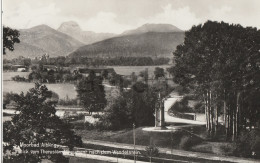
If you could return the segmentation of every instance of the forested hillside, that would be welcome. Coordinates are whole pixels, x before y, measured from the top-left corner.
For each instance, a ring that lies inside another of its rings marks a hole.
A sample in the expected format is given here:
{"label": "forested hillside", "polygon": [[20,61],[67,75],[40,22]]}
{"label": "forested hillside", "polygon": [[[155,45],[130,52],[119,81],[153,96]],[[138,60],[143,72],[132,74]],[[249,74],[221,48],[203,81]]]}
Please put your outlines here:
{"label": "forested hillside", "polygon": [[184,32],[148,32],[146,33],[138,34],[122,36],[109,39],[92,44],[81,47],[72,53],[71,52],[70,57],[172,57],[174,51],[177,45],[181,44],[184,40]]}

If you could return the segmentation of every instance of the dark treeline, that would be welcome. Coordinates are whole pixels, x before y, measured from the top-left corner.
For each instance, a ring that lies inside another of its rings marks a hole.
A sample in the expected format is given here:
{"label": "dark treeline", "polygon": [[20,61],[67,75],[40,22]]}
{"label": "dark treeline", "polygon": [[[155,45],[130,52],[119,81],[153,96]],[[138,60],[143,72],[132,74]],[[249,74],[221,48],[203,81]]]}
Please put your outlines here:
{"label": "dark treeline", "polygon": [[146,57],[121,57],[105,58],[97,57],[93,58],[83,57],[66,57],[62,56],[50,58],[45,56],[45,55],[38,59],[33,59],[25,58],[21,57],[10,60],[4,59],[3,64],[4,62],[4,70],[12,70],[11,65],[24,65],[27,67],[33,64],[44,64],[60,66],[64,66],[77,65],[82,64],[90,66],[143,66],[162,65],[169,64],[170,60],[169,58],[160,57],[156,58]]}
{"label": "dark treeline", "polygon": [[169,58],[165,58],[161,57],[160,58],[142,57],[120,57],[106,58],[94,57],[96,58],[80,57],[65,58],[59,57],[55,57],[57,58],[49,58],[47,61],[48,64],[53,65],[67,66],[72,65],[79,64],[83,64],[91,66],[101,66],[99,65],[106,66],[111,66],[115,65],[122,66],[142,66],[157,65],[161,65],[168,64],[170,60]]}

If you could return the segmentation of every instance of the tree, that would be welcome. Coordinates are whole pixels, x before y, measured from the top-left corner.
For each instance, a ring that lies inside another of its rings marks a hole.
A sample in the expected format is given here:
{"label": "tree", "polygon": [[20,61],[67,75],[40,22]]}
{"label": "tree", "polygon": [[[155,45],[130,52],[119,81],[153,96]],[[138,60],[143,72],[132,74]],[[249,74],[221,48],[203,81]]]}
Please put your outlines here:
{"label": "tree", "polygon": [[4,93],[3,96],[3,109],[6,109],[6,104],[7,106],[10,102],[11,104],[11,100],[12,102],[14,98],[14,93],[10,92],[12,93]]}
{"label": "tree", "polygon": [[155,78],[156,80],[161,77],[165,77],[165,73],[163,68],[157,67],[156,67],[154,72]]}
{"label": "tree", "polygon": [[146,70],[140,72],[139,75],[139,76],[143,78],[146,83],[147,84],[148,84],[149,74],[148,75],[148,70],[146,67]]}
{"label": "tree", "polygon": [[85,109],[91,113],[94,111],[101,111],[104,107],[106,104],[105,92],[104,87],[102,84],[102,78],[100,77],[95,76],[95,73],[90,73],[88,77],[86,78],[81,79],[76,85],[78,96],[78,98]]}
{"label": "tree", "polygon": [[146,147],[145,150],[145,154],[148,158],[149,157],[150,162],[152,162],[152,157],[160,156],[159,155],[159,149],[154,145],[150,145]]}
{"label": "tree", "polygon": [[31,59],[30,58],[26,58],[23,60],[24,64],[23,62],[24,66],[26,66],[28,69],[31,64]]}
{"label": "tree", "polygon": [[3,30],[3,54],[6,54],[6,48],[11,51],[15,50],[14,49],[14,44],[16,43],[20,43],[20,42],[19,38],[20,34],[18,30],[12,29],[8,27],[5,27],[4,25]]}
{"label": "tree", "polygon": [[108,72],[105,68],[105,70],[102,70],[101,74],[101,78],[102,77],[105,79],[109,78],[108,77]]}
{"label": "tree", "polygon": [[[4,122],[3,135],[3,141],[9,143],[9,146],[5,146],[4,152],[7,153],[8,149],[12,150],[14,146],[19,146],[23,152],[18,154],[18,156],[6,156],[5,159],[13,160],[13,162],[34,162],[28,160],[34,160],[49,159],[55,162],[60,161],[66,161],[67,159],[63,157],[61,153],[48,155],[49,154],[45,154],[40,150],[62,150],[58,148],[53,147],[55,146],[43,147],[42,144],[49,144],[53,145],[55,144],[68,146],[70,150],[75,146],[81,146],[82,142],[80,137],[75,135],[73,131],[70,128],[69,124],[63,122],[55,113],[56,112],[55,107],[56,101],[51,100],[52,96],[52,92],[48,90],[46,86],[36,83],[34,88],[31,88],[26,94],[22,93],[20,95],[16,94],[13,100],[17,103],[16,109],[20,114],[15,114],[11,121]],[[39,144],[39,147],[35,147],[21,146],[22,143],[27,144]],[[39,152],[38,154],[32,154],[33,149]]]}
{"label": "tree", "polygon": [[112,97],[108,100],[108,104],[104,110],[104,114],[101,118],[101,122],[105,128],[117,130],[120,129],[131,128],[134,122],[137,127],[142,126],[150,126],[154,125],[154,113],[155,105],[157,97],[157,93],[153,87],[148,89],[148,85],[140,82],[137,82],[132,88],[131,90],[121,91],[118,96]]}
{"label": "tree", "polygon": [[56,58],[56,65],[62,66],[66,66],[65,65],[66,58],[64,56],[60,56]]}
{"label": "tree", "polygon": [[134,84],[136,82],[138,77],[137,76],[134,71],[133,73],[132,71],[131,75],[131,79]]}

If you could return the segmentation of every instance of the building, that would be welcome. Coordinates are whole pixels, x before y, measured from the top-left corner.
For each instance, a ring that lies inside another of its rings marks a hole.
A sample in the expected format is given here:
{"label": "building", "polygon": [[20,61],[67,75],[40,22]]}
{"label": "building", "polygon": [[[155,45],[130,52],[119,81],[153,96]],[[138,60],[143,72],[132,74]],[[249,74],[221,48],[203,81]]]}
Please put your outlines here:
{"label": "building", "polygon": [[12,69],[15,71],[22,72],[26,72],[28,70],[26,66],[22,65],[12,65]]}

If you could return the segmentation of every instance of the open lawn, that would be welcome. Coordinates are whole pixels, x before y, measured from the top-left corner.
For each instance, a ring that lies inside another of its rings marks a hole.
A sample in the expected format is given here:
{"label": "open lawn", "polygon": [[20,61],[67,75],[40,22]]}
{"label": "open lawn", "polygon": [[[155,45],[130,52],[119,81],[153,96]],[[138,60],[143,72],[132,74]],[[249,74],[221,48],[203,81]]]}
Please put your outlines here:
{"label": "open lawn", "polygon": [[[136,138],[136,144],[138,145],[142,145],[147,146],[151,144],[159,147],[170,148],[172,147],[177,149],[182,148],[179,146],[182,139],[184,137],[188,137],[193,138],[192,143],[196,144],[202,142],[202,139],[191,134],[185,131],[181,131],[181,130],[177,131],[164,133],[143,131],[141,127],[135,130]],[[131,129],[124,129],[126,130],[114,131],[109,131],[87,130],[76,130],[77,135],[83,136],[82,137],[82,139],[89,140],[99,140],[113,142],[131,144],[133,144],[133,130]]]}
{"label": "open lawn", "polygon": [[[171,132],[155,132],[143,131],[141,126],[135,130],[136,138],[136,145],[141,145],[145,146],[152,145],[163,148],[168,148],[179,149],[197,152],[217,154],[217,155],[232,156],[233,154],[234,147],[232,143],[224,142],[214,142],[207,140],[201,138],[201,137],[206,138],[207,133],[203,127],[196,126],[198,127],[187,127],[183,130],[179,130]],[[125,130],[114,131],[110,131],[88,130],[75,130],[76,134],[82,137],[83,141],[86,140],[100,140],[110,142],[122,143],[129,144],[133,144],[133,129],[123,129]]]}

